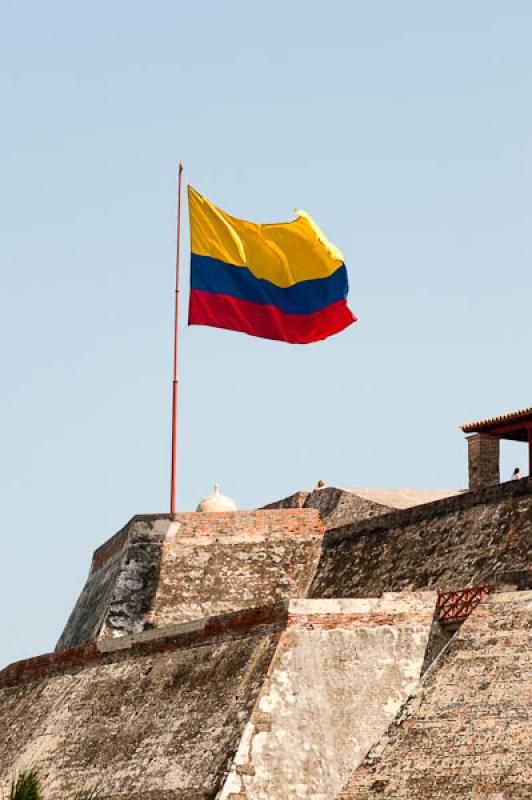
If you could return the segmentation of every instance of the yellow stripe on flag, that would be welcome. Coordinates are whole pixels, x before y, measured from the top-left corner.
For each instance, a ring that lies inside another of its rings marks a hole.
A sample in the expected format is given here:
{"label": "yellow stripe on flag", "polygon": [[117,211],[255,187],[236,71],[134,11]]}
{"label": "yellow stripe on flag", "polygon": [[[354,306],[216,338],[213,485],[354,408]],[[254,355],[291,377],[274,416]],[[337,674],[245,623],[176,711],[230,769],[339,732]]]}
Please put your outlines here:
{"label": "yellow stripe on flag", "polygon": [[339,250],[327,240],[317,225],[305,212],[297,211],[298,216],[294,221],[274,224],[259,224],[236,218],[222,211],[189,186],[188,190],[192,254],[213,258],[238,267],[247,267],[256,278],[265,279],[279,287],[286,288],[303,281],[329,277],[343,264],[343,257]]}

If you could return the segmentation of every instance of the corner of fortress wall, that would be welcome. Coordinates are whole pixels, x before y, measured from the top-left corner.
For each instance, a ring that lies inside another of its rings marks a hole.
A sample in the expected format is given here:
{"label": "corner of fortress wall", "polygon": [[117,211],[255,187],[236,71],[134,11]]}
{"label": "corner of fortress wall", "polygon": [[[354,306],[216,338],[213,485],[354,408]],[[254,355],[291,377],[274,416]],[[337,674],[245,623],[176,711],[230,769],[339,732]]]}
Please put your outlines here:
{"label": "corner of fortress wall", "polygon": [[322,521],[326,529],[331,529],[343,524],[361,521],[395,510],[390,506],[361,497],[355,491],[334,487],[323,487],[310,492],[299,492],[263,507],[265,509],[306,508],[313,508],[318,510]]}
{"label": "corner of fortress wall", "polygon": [[57,645],[57,650],[75,646],[95,639],[128,635],[185,621],[283,601],[291,597],[306,596],[320,557],[324,530],[317,511],[312,509],[220,513],[196,513],[134,517],[125,528],[95,552],[90,575]]}

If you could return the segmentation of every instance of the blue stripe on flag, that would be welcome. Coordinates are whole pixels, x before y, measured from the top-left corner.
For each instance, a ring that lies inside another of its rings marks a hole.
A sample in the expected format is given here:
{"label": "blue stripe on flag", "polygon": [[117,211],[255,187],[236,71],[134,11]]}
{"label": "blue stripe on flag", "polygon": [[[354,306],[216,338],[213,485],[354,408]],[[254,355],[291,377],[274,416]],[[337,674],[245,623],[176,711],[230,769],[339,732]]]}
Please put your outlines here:
{"label": "blue stripe on flag", "polygon": [[198,290],[223,295],[264,305],[272,305],[285,313],[294,314],[311,314],[347,297],[348,283],[346,267],[343,263],[330,277],[303,281],[285,288],[280,287],[267,280],[255,277],[247,267],[235,266],[213,258],[192,253],[191,258],[191,290]]}

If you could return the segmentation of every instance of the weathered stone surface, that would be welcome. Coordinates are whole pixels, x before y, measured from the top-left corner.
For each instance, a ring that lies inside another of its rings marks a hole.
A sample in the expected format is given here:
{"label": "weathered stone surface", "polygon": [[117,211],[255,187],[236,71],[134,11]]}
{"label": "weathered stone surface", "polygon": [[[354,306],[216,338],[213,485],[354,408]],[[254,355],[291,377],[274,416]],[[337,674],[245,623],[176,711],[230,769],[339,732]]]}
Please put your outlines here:
{"label": "weathered stone surface", "polygon": [[407,587],[418,589],[429,587],[450,589],[495,582],[501,573],[529,570],[532,553],[532,478],[527,478],[386,515],[334,529],[327,533],[322,557],[310,594],[315,597],[357,597],[374,596],[384,591],[399,591]]}
{"label": "weathered stone surface", "polygon": [[119,532],[95,551],[92,561],[90,574],[57,645],[57,649],[69,648],[99,637],[106,625],[119,633],[133,633],[143,630],[144,622],[143,617],[149,611],[159,574],[159,553],[170,523],[166,517],[138,518],[133,519]]}
{"label": "weathered stone surface", "polygon": [[[286,500],[286,510],[208,514],[138,516],[94,553],[91,573],[55,653],[20,662],[0,671],[0,795],[13,769],[36,765],[44,776],[49,800],[62,800],[76,789],[99,783],[115,798],[138,800],[222,800],[333,799],[375,740],[381,740],[354,775],[345,799],[515,800],[530,796],[530,643],[532,516],[532,478],[396,512],[370,498],[330,487]],[[509,595],[489,596],[450,643],[448,630],[430,628],[436,593],[411,591],[428,587],[449,589],[489,583],[526,590]],[[414,692],[385,738],[379,738],[398,708]],[[422,671],[425,675],[420,694],[414,688]],[[429,664],[442,646],[436,669]],[[390,589],[403,594],[378,596]]]}
{"label": "weathered stone surface", "polygon": [[419,797],[429,800],[528,800],[532,795],[532,737],[530,724],[532,673],[532,592],[493,595],[480,604],[427,672],[418,689],[406,704],[381,740],[371,749],[363,763],[354,773],[347,787],[339,796],[339,800],[412,800]]}
{"label": "weathered stone surface", "polygon": [[168,515],[136,517],[118,534],[96,551],[90,575],[57,646],[61,649],[78,645],[93,639],[123,636],[184,621],[277,602],[306,594],[320,557],[323,529],[316,510],[300,510],[178,514],[173,519]]}
{"label": "weathered stone surface", "polygon": [[327,529],[347,523],[371,518],[378,515],[388,513],[392,508],[385,505],[360,496],[353,490],[331,487],[324,487],[308,493],[300,492],[267,505],[264,509],[302,508],[314,508],[318,510],[322,521]]}
{"label": "weathered stone surface", "polygon": [[271,613],[265,626],[244,621],[249,631],[241,630],[229,620],[211,626],[216,634],[205,641],[205,632],[187,633],[167,640],[131,641],[127,649],[119,639],[113,648],[98,654],[96,644],[29,661],[17,676],[16,671],[0,673],[0,757],[0,791],[6,788],[14,771],[38,765],[47,800],[62,800],[81,788],[100,785],[111,798],[209,800],[216,794],[249,716],[277,642],[277,625],[271,625]]}
{"label": "weathered stone surface", "polygon": [[[278,511],[240,512],[233,514],[182,514],[172,521],[168,515],[135,518],[118,534],[96,551],[90,576],[58,643],[58,649],[77,645],[97,637],[114,637],[186,620],[305,595],[314,575],[320,552],[323,531],[311,509]],[[317,507],[328,527],[354,517],[356,522],[329,531],[310,596],[374,596],[383,591],[398,591],[406,586],[451,588],[492,581],[499,573],[529,569],[532,537],[532,480],[526,479],[395,513],[346,491],[327,487],[311,493],[305,502]]]}
{"label": "weathered stone surface", "polygon": [[112,595],[122,567],[124,552],[120,550],[112,555],[98,570],[89,577],[80,595],[57,644],[57,649],[64,649],[85,642],[90,641],[98,636],[107,615]]}
{"label": "weathered stone surface", "polygon": [[326,528],[330,529],[350,522],[369,519],[378,516],[389,513],[391,508],[385,505],[362,497],[350,490],[333,487],[325,487],[311,492],[305,502],[304,507],[317,509]]}
{"label": "weathered stone surface", "polygon": [[436,593],[429,592],[386,595],[382,599],[348,600],[297,600],[289,602],[288,631],[283,634],[251,718],[247,726],[219,800],[284,800],[288,798],[311,798],[318,800],[332,799],[345,783],[355,763],[361,761],[368,749],[382,734],[419,680],[436,603]]}
{"label": "weathered stone surface", "polygon": [[191,527],[188,520],[169,532],[164,542],[161,555],[160,577],[148,620],[150,624],[158,627],[176,620],[176,612],[180,620],[193,619],[200,616],[226,613],[234,609],[281,602],[292,597],[306,596],[320,557],[323,531],[317,512],[310,510],[247,512],[232,516],[227,527],[224,519],[214,529],[210,520],[202,530],[196,523]]}

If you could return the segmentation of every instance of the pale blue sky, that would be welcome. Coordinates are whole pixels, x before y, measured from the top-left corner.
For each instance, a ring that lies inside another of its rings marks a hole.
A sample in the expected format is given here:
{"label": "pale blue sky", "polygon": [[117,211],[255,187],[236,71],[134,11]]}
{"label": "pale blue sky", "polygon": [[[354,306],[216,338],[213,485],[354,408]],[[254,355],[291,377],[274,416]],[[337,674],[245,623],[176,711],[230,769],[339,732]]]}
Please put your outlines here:
{"label": "pale blue sky", "polygon": [[[18,2],[6,0],[0,5],[1,183],[0,292],[1,380],[1,663],[52,649],[85,578],[93,549],[137,513],[168,510],[172,315],[177,161],[184,160],[186,179],[228,212],[262,222],[289,219],[297,206],[306,209],[344,253],[351,281],[350,304],[361,321],[342,334],[316,346],[296,347],[207,328],[182,328],[179,509],[189,511],[217,480],[241,507],[253,507],[323,481],[346,486],[464,486],[467,454],[458,423],[532,404],[530,369],[531,236],[532,6],[523,0],[428,2],[361,0],[258,2]],[[504,449],[503,476],[526,463],[525,448]],[[188,229],[184,227],[182,318],[188,298]]]}

